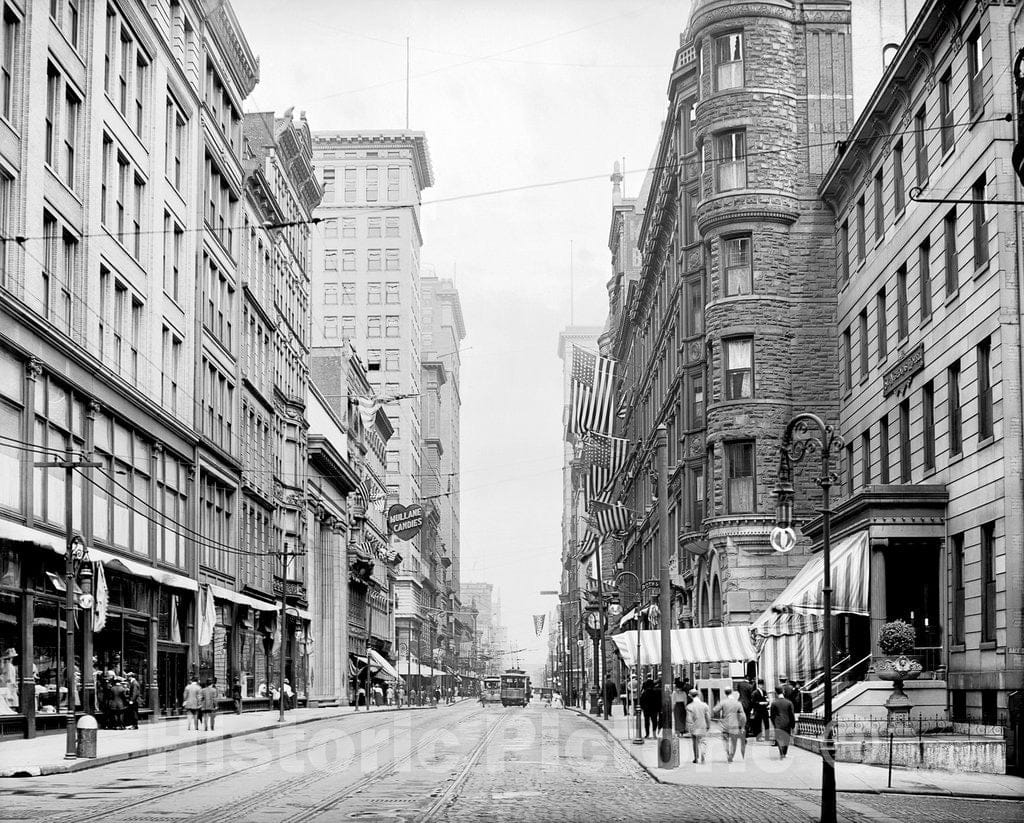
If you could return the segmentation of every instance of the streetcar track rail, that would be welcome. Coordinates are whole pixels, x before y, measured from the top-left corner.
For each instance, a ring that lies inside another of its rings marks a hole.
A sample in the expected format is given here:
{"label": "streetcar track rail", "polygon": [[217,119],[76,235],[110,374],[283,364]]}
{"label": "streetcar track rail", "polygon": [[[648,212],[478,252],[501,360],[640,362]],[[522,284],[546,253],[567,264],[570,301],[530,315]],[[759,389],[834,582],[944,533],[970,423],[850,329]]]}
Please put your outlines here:
{"label": "streetcar track rail", "polygon": [[[193,794],[197,789],[258,769],[264,769],[274,764],[326,745],[330,741],[316,740],[306,745],[290,750],[280,755],[221,772],[202,779],[180,781],[177,785],[170,786],[126,802],[121,801],[83,811],[76,810],[62,817],[48,816],[49,823],[95,823],[96,819],[115,815],[181,794]],[[228,810],[233,812],[232,818],[237,820],[237,813],[245,808],[253,808],[268,797],[278,794],[281,788],[280,782],[286,782],[289,789],[296,789],[323,777],[325,773],[336,770],[336,763],[301,777],[289,775],[285,781],[281,781],[249,798],[242,804],[235,802],[225,804],[213,810],[204,810],[193,817],[208,819],[210,814]],[[381,751],[393,742],[391,737],[359,753],[363,756]],[[392,717],[391,713],[363,716],[372,719],[379,717]],[[461,724],[483,712],[479,710],[473,714],[461,719]],[[371,725],[352,732],[358,734],[376,727]],[[432,715],[427,724],[442,718],[438,715]],[[248,737],[249,742],[253,742],[253,737]],[[424,742],[415,747],[420,749]]]}
{"label": "streetcar track rail", "polygon": [[508,711],[494,723],[473,748],[467,757],[465,763],[453,779],[438,795],[428,808],[415,818],[416,823],[427,823],[434,818],[454,801],[459,791],[468,779],[470,772],[475,765],[500,726],[503,719],[508,715]]}
{"label": "streetcar track rail", "polygon": [[[335,808],[338,803],[357,795],[366,788],[382,778],[396,774],[398,769],[428,745],[434,743],[445,729],[438,729],[429,739],[421,741],[407,752],[342,790],[338,791],[321,801],[288,817],[282,818],[281,823],[303,823]],[[495,733],[509,713],[503,711],[494,721],[478,743],[474,745],[466,764],[459,772],[455,782],[465,779],[465,773],[476,761],[483,749]],[[440,792],[435,788],[427,797],[439,796],[437,800],[429,807],[428,812],[434,809],[442,799],[447,797],[447,789]],[[460,722],[466,722],[488,712],[481,708]],[[380,803],[387,802],[387,798],[361,798],[364,803]],[[417,820],[426,819],[418,816]]]}

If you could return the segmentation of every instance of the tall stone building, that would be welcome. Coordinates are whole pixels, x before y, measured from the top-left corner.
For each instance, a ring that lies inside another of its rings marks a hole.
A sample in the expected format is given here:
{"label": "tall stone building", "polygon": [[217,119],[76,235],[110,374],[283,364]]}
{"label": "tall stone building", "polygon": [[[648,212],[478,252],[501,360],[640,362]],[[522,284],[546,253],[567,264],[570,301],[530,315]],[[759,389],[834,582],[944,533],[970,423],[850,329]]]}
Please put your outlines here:
{"label": "tall stone building", "polygon": [[[37,685],[54,686],[66,670],[58,612],[63,598],[48,573],[62,574],[65,540],[63,470],[33,467],[33,450],[92,452],[100,467],[74,470],[72,527],[89,547],[96,574],[103,569],[109,603],[105,618],[82,610],[75,656],[108,671],[136,670],[144,686],[146,712],[176,712],[188,673],[215,676],[225,698],[237,684],[247,708],[269,705],[259,692],[278,664],[273,648],[282,596],[289,602],[285,669],[302,695],[308,618],[304,603],[305,441],[308,218],[320,192],[310,173],[310,141],[305,125],[260,114],[247,130],[241,106],[258,81],[260,68],[229,2],[194,1],[83,3],[6,4],[3,25],[4,60],[12,83],[1,104],[5,132],[0,143],[0,232],[7,240],[0,248],[0,360],[4,375],[0,413],[0,457],[5,473],[0,510],[0,544],[5,572],[0,583],[0,643],[18,651],[22,680],[2,691],[27,736],[64,718],[36,697]],[[299,554],[282,580],[273,563],[285,546]],[[95,708],[95,679],[86,676],[76,700]]]}
{"label": "tall stone building", "polygon": [[[321,221],[313,240],[313,339],[317,346],[333,346],[350,339],[365,362],[371,392],[383,400],[393,428],[386,455],[387,502],[407,504],[420,501],[423,469],[420,397],[422,387],[420,261],[420,195],[434,182],[424,134],[411,131],[332,131],[313,134],[314,162],[325,194],[316,215]],[[399,636],[427,636],[420,607],[433,607],[432,597],[424,597],[424,577],[429,577],[431,558],[422,555],[419,535],[400,547],[403,560],[397,578]],[[389,399],[413,394],[404,400]]]}
{"label": "tall stone building", "polygon": [[[1021,198],[1010,173],[1013,127],[1002,115],[1014,108],[1009,32],[1024,36],[1019,14],[1003,5],[931,1],[924,6],[823,181],[821,192],[834,217],[839,244],[837,263],[841,433],[846,442],[845,469],[832,525],[838,537],[867,530],[870,540],[870,609],[859,633],[862,653],[878,654],[878,628],[887,620],[901,618],[913,624],[924,667],[935,674],[930,703],[948,707],[954,719],[1005,725],[1012,694],[1024,685],[1022,598],[1021,377],[1019,210],[999,204]],[[917,690],[912,699],[921,706],[928,699]]]}
{"label": "tall stone building", "polygon": [[[581,486],[577,452],[581,443],[567,439],[563,446],[562,569],[560,609],[568,651],[567,678],[565,684],[569,695],[586,693],[586,677],[593,677],[595,669],[591,644],[587,640],[582,646],[577,643],[587,637],[584,627],[584,596],[596,580],[596,564],[592,553],[587,558],[580,555],[586,528],[587,513]],[[563,427],[569,428],[570,397],[574,348],[596,353],[602,329],[598,327],[568,326],[559,335],[558,356],[562,361],[563,383]],[[603,572],[606,578],[611,566],[604,566]]]}
{"label": "tall stone building", "polygon": [[[630,453],[615,490],[638,520],[620,550],[626,567],[644,581],[658,575],[658,505],[667,505],[672,552],[673,626],[745,625],[770,605],[807,558],[804,550],[780,556],[768,547],[780,437],[793,413],[811,408],[834,420],[836,409],[835,334],[834,233],[817,197],[817,186],[852,118],[849,37],[850,11],[848,2],[789,2],[770,5],[708,0],[695,3],[671,71],[668,112],[640,202],[631,208],[614,189],[611,240],[614,270],[609,286],[609,325],[602,337],[602,351],[619,362],[619,435],[630,440]],[[655,489],[653,442],[659,423],[668,429],[669,494]],[[620,243],[638,218],[638,272]],[[800,511],[810,509],[809,484],[798,479]],[[626,609],[634,597],[632,583],[623,586]],[[658,621],[642,616],[641,625],[654,627]]]}
{"label": "tall stone building", "polygon": [[430,526],[431,547],[422,546],[422,553],[431,573],[424,581],[433,591],[427,593],[427,605],[437,608],[435,636],[442,640],[434,647],[441,652],[439,663],[452,669],[457,668],[460,640],[472,634],[472,622],[468,613],[464,613],[460,596],[460,412],[461,404],[459,347],[466,334],[459,295],[452,281],[435,277],[421,277],[422,362],[421,431],[423,461],[420,482],[425,510]]}

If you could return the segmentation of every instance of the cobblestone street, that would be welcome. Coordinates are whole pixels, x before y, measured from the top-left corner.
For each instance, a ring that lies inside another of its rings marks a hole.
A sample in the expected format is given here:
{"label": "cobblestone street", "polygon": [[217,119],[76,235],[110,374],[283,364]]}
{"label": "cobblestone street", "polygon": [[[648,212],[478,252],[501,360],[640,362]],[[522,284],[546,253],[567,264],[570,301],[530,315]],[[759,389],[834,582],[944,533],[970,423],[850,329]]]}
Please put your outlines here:
{"label": "cobblestone street", "polygon": [[[44,820],[71,823],[78,820],[159,821],[221,820],[288,821],[324,820],[563,821],[673,820],[690,821],[816,821],[818,801],[817,793],[759,789],[720,789],[656,783],[604,730],[573,712],[544,709],[535,705],[525,709],[483,708],[468,702],[434,711],[361,715],[292,727],[130,761],[73,774],[5,781],[0,787],[3,820]],[[841,821],[1019,821],[1024,804],[1008,802],[894,795],[840,794]]]}

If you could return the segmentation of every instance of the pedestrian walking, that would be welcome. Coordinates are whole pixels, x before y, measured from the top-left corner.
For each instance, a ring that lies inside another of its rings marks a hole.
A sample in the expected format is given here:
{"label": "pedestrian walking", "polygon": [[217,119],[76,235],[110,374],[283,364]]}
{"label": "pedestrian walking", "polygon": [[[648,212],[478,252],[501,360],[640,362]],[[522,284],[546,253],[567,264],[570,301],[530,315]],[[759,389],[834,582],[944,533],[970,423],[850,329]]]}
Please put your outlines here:
{"label": "pedestrian walking", "polygon": [[749,676],[740,680],[736,687],[737,696],[742,706],[746,716],[745,735],[749,733],[752,709],[752,703],[751,696],[754,690],[755,685],[753,676]]}
{"label": "pedestrian walking", "polygon": [[676,737],[682,737],[685,731],[686,725],[686,715],[687,693],[684,689],[684,685],[682,679],[676,678],[674,681],[671,696],[673,726]]}
{"label": "pedestrian walking", "polygon": [[778,688],[781,688],[785,698],[791,702],[794,694],[794,687],[785,674],[784,674],[779,676],[779,684]]}
{"label": "pedestrian walking", "polygon": [[686,728],[691,737],[693,748],[693,764],[705,762],[707,751],[707,743],[706,739],[710,729],[711,719],[710,707],[701,699],[700,692],[696,689],[691,689],[689,693],[691,701],[686,708]]}
{"label": "pedestrian walking", "polygon": [[739,746],[741,757],[745,759],[747,716],[739,699],[733,691],[727,688],[724,692],[723,698],[716,707],[715,714],[721,718],[723,734],[726,744],[727,761],[732,763],[738,746]]}
{"label": "pedestrian walking", "polygon": [[379,683],[375,683],[372,688],[372,693],[374,705],[378,707],[383,704],[383,691],[381,686]]}
{"label": "pedestrian walking", "polygon": [[111,723],[110,728],[121,730],[125,729],[124,720],[124,712],[126,704],[126,692],[124,680],[120,677],[116,677],[111,687],[109,706],[111,714]]}
{"label": "pedestrian walking", "polygon": [[776,743],[779,749],[780,759],[786,759],[792,734],[796,724],[796,719],[793,704],[785,695],[784,688],[781,686],[776,689],[776,697],[770,708],[770,717],[774,729]]}
{"label": "pedestrian walking", "polygon": [[184,688],[182,707],[188,714],[188,721],[187,730],[191,730],[194,727],[198,732],[201,707],[201,688],[195,675],[191,675],[189,684]]}
{"label": "pedestrian walking", "polygon": [[[552,695],[551,704],[553,708],[564,708],[564,702],[561,694],[559,691],[555,690]],[[483,701],[483,697],[481,695],[481,702]]]}
{"label": "pedestrian walking", "polygon": [[614,681],[610,675],[607,675],[604,687],[604,705],[608,707],[609,714],[611,712],[611,708],[618,698],[618,689]]}
{"label": "pedestrian walking", "polygon": [[624,716],[628,716],[628,701],[627,686],[626,682],[621,682],[619,688],[619,696],[622,706]]}
{"label": "pedestrian walking", "polygon": [[200,692],[200,706],[202,714],[203,725],[204,731],[215,730],[215,721],[218,708],[218,692],[216,686],[216,677],[205,682]]}
{"label": "pedestrian walking", "polygon": [[636,674],[631,675],[626,687],[627,701],[628,706],[627,715],[638,711],[638,706],[637,702],[640,684]]}
{"label": "pedestrian walking", "polygon": [[769,729],[769,702],[763,679],[758,679],[754,689],[751,694],[751,732],[757,741],[768,737]]}
{"label": "pedestrian walking", "polygon": [[647,678],[642,686],[639,699],[639,703],[644,719],[645,738],[650,737],[652,727],[656,737],[660,728],[660,707],[661,701],[660,691],[652,678]]}
{"label": "pedestrian walking", "polygon": [[135,672],[129,672],[127,675],[126,690],[125,698],[126,702],[124,721],[126,726],[130,725],[134,729],[138,730],[138,714],[141,701],[141,685]]}

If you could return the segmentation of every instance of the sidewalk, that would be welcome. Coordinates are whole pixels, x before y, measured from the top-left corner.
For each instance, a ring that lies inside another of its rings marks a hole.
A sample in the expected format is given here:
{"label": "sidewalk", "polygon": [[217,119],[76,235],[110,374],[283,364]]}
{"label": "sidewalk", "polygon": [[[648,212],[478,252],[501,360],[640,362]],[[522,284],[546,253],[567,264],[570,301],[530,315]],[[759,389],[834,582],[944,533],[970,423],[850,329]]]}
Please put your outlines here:
{"label": "sidewalk", "polygon": [[[778,750],[767,743],[748,740],[745,760],[736,757],[733,763],[727,763],[724,742],[714,723],[714,730],[708,737],[708,756],[705,764],[693,764],[692,742],[689,737],[680,738],[680,766],[675,769],[659,769],[657,763],[657,742],[653,738],[645,740],[643,746],[630,743],[635,734],[635,719],[623,717],[621,706],[607,722],[601,716],[584,715],[606,729],[641,766],[660,782],[704,787],[821,790],[821,759],[818,755],[792,746],[785,761],[779,759]],[[1019,800],[1024,798],[1024,779],[1013,776],[896,768],[892,772],[892,788],[888,788],[888,767],[849,763],[836,763],[837,791],[857,793],[903,793]]]}
{"label": "sidewalk", "polygon": [[[98,758],[65,760],[66,737],[63,732],[47,734],[31,739],[11,739],[0,743],[0,778],[39,776],[75,772],[127,760],[275,729],[365,714],[365,708],[357,713],[353,706],[311,709],[289,709],[283,723],[277,722],[278,710],[239,714],[218,712],[215,731],[205,732],[187,731],[187,719],[183,716],[156,720],[144,724],[137,730],[99,730],[97,744]],[[417,711],[433,708],[429,706],[397,708],[382,706],[370,708],[370,714],[411,710]]]}

